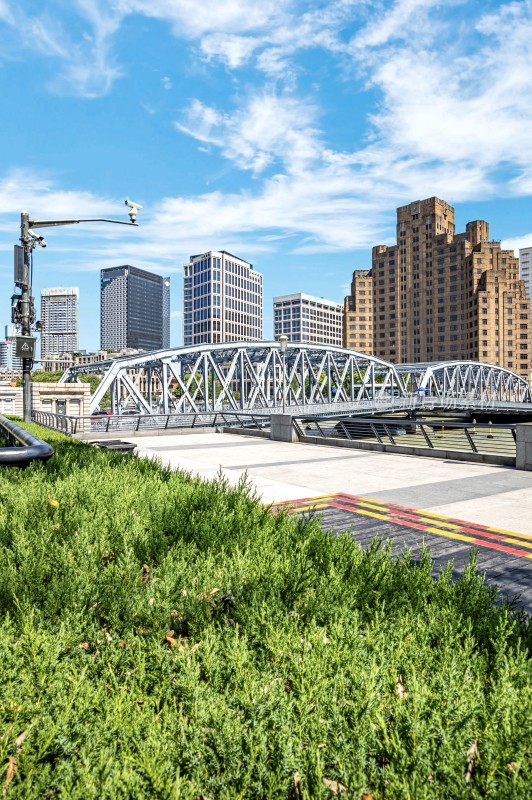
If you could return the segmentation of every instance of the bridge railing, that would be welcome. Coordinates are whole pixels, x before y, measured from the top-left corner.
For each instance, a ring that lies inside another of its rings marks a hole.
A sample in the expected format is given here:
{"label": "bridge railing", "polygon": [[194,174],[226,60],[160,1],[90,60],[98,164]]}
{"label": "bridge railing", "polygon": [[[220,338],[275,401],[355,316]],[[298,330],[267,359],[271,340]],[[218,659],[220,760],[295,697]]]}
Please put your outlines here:
{"label": "bridge railing", "polygon": [[301,416],[293,420],[300,437],[311,437],[341,439],[362,443],[384,445],[391,449],[395,447],[464,452],[508,457],[516,459],[516,426],[511,424],[485,424],[452,422],[447,420],[399,419],[347,417],[326,418],[314,416]]}
{"label": "bridge railing", "polygon": [[227,411],[195,413],[146,415],[138,414],[106,415],[95,415],[88,417],[78,417],[54,414],[41,411],[33,411],[32,416],[33,421],[46,427],[58,430],[68,435],[99,433],[130,433],[189,428],[190,429],[204,427],[245,427],[253,429],[264,429],[270,426],[270,415],[248,412],[233,412]]}

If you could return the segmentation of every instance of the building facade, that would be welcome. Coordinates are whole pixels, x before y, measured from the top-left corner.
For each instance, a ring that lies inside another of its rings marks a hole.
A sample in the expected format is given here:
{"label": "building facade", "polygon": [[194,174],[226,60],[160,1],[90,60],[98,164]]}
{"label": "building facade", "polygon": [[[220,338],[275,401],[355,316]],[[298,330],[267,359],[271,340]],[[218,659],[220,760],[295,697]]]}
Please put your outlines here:
{"label": "building facade", "polygon": [[78,312],[79,290],[76,286],[68,288],[51,288],[41,290],[41,359],[45,358],[51,354],[76,351],[78,347]]}
{"label": "building facade", "polygon": [[281,334],[288,336],[289,341],[328,345],[342,346],[342,324],[343,312],[342,305],[333,301],[315,297],[302,293],[274,297],[273,302],[274,324],[274,338],[278,340]]}
{"label": "building facade", "polygon": [[53,354],[41,361],[40,369],[46,372],[55,372],[59,371],[64,372],[68,367],[76,365],[93,364],[128,355],[133,355],[142,351],[131,349],[124,349],[115,352],[103,350],[94,352],[80,351],[69,353],[57,354]]}
{"label": "building facade", "polygon": [[344,346],[359,349],[395,363],[453,360],[476,360],[500,365],[528,378],[530,353],[530,306],[523,281],[519,277],[519,262],[512,251],[502,250],[499,241],[490,240],[488,223],[480,220],[467,223],[465,233],[455,233],[453,206],[435,196],[397,209],[397,244],[390,247],[381,245],[372,248],[372,269],[354,271],[350,295],[344,302]]}
{"label": "building facade", "polygon": [[528,298],[531,298],[531,291],[532,287],[531,283],[532,275],[532,246],[530,247],[519,249],[519,274],[525,285],[525,290]]}
{"label": "building facade", "polygon": [[0,373],[11,376],[15,374],[22,373],[23,364],[21,359],[16,357],[16,337],[20,335],[20,331],[17,325],[11,324],[5,326],[5,340],[0,343]]}
{"label": "building facade", "polygon": [[[531,300],[532,282],[532,246],[530,247],[519,249],[519,274],[521,279],[524,282],[526,295],[529,301]],[[531,336],[532,334],[532,302],[531,304]],[[532,348],[531,350],[531,360],[532,358]]]}
{"label": "building facade", "polygon": [[115,351],[127,348],[139,350],[157,350],[169,347],[170,303],[170,279],[130,265],[101,269],[101,315],[100,319],[101,337],[101,349]]}
{"label": "building facade", "polygon": [[190,262],[183,267],[183,329],[185,346],[193,346],[198,344],[236,341],[257,341],[262,339],[263,321],[263,276],[254,270],[250,263],[222,250],[191,256]]}
{"label": "building facade", "polygon": [[343,346],[364,353],[372,354],[374,349],[373,332],[373,279],[371,270],[356,270],[353,274],[351,285],[351,292],[344,302],[343,339]]}
{"label": "building facade", "polygon": [[0,342],[0,373],[4,374],[14,372],[13,361],[14,361],[15,345],[12,341],[5,340]]}

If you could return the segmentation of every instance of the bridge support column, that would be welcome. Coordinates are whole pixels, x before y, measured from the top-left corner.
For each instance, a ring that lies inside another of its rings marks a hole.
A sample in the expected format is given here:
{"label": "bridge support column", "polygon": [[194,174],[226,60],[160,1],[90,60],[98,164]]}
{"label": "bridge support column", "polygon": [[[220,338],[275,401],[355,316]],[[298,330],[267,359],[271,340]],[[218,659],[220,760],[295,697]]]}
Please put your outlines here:
{"label": "bridge support column", "polygon": [[523,470],[532,471],[532,424],[516,424],[516,468]]}
{"label": "bridge support column", "polygon": [[299,439],[295,428],[292,422],[292,415],[288,414],[271,414],[270,439],[273,440],[287,442],[297,442]]}

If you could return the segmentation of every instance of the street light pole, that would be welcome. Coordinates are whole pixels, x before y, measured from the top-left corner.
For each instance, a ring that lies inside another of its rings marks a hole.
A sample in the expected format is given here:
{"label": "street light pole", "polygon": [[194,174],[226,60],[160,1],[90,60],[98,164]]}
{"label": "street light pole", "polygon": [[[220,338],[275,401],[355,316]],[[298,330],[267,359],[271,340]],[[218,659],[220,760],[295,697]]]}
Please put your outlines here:
{"label": "street light pole", "polygon": [[[22,245],[23,265],[22,275],[18,275],[17,285],[22,290],[20,295],[16,295],[15,313],[16,319],[20,325],[22,336],[31,337],[31,327],[34,322],[34,300],[32,296],[32,252],[36,245],[46,248],[46,243],[43,237],[35,233],[35,229],[91,222],[103,222],[138,227],[136,220],[138,210],[143,207],[126,199],[125,203],[129,208],[128,214],[130,218],[130,222],[101,218],[69,219],[61,220],[31,220],[28,211],[21,211],[21,233],[20,240]],[[23,357],[23,421],[31,422],[32,408],[31,383],[31,374],[33,363],[33,358]]]}
{"label": "street light pole", "polygon": [[279,338],[280,343],[280,347],[282,358],[282,413],[285,414],[286,396],[286,352],[287,348],[288,338],[284,333]]}
{"label": "street light pole", "polygon": [[[31,272],[32,246],[28,232],[30,228],[28,211],[21,211],[21,240],[23,248],[23,280],[21,300],[21,332],[23,336],[30,336],[33,319],[33,313],[31,293]],[[31,358],[24,357],[22,361],[23,367],[23,421],[31,421],[31,374],[33,362]]]}

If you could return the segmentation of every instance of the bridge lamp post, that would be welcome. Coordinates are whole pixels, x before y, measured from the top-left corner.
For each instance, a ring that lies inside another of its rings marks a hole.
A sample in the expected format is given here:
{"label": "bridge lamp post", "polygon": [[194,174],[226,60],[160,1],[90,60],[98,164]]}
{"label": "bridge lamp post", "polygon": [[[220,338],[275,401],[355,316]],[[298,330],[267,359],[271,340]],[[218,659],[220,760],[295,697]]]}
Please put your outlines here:
{"label": "bridge lamp post", "polygon": [[287,348],[288,338],[284,333],[279,337],[280,345],[280,349],[282,357],[282,413],[285,414],[286,396],[286,354]]}
{"label": "bridge lamp post", "polygon": [[[138,211],[142,206],[126,199],[125,203],[129,208],[130,222],[101,218],[68,219],[58,220],[39,220],[31,219],[27,211],[21,211],[21,246],[15,244],[15,257],[14,284],[21,289],[21,294],[14,294],[12,298],[12,322],[21,326],[22,335],[17,342],[17,357],[20,352],[23,362],[23,421],[31,421],[32,408],[31,385],[31,373],[35,352],[35,339],[31,337],[32,326],[35,321],[34,300],[32,293],[32,251],[38,245],[42,247],[48,246],[43,236],[35,233],[35,229],[91,222],[103,222],[138,227],[136,220]],[[40,323],[36,323],[34,330],[40,330]]]}

